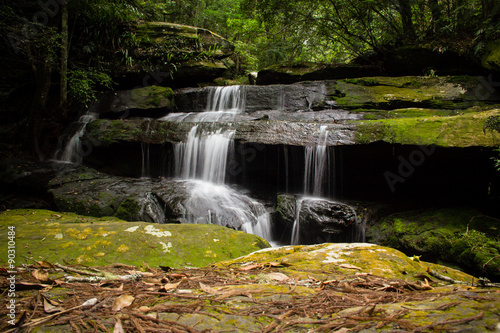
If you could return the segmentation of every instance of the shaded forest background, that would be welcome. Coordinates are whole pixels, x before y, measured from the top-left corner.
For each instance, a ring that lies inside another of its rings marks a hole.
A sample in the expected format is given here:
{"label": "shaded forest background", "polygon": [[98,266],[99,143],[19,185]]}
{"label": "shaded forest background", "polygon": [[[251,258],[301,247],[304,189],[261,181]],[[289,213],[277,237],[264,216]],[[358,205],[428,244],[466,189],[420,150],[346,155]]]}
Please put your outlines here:
{"label": "shaded forest background", "polygon": [[[3,79],[0,84],[0,103],[4,120],[0,134],[19,133],[12,140],[22,141],[25,147],[36,150],[45,123],[62,123],[76,109],[86,107],[96,96],[96,91],[114,89],[112,74],[119,67],[133,68],[142,60],[136,59],[131,51],[139,45],[134,29],[138,21],[164,21],[206,28],[228,39],[235,47],[235,56],[239,65],[235,75],[245,75],[277,63],[303,61],[334,63],[350,62],[361,56],[377,57],[400,47],[421,47],[440,52],[453,52],[477,62],[485,51],[488,41],[500,38],[500,2],[496,0],[306,0],[287,1],[277,0],[77,0],[21,0],[15,1],[1,0],[0,5],[0,70]],[[175,71],[175,57],[166,56],[165,62],[171,61]]]}

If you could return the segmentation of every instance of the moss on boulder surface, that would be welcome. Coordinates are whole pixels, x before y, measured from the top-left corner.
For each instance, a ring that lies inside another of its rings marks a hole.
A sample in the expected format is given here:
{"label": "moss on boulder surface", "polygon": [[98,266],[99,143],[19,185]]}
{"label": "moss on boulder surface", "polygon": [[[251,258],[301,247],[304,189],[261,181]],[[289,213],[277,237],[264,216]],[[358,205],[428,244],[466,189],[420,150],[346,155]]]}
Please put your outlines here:
{"label": "moss on boulder surface", "polygon": [[[257,264],[278,263],[285,267],[280,270],[295,278],[313,277],[319,280],[328,279],[335,279],[347,274],[357,272],[390,278],[410,278],[420,272],[424,272],[429,268],[433,270],[441,270],[440,265],[410,259],[400,251],[386,247],[367,243],[323,243],[325,244],[302,246],[289,246],[265,249],[230,261],[217,263],[217,266],[225,267],[230,266],[232,267],[249,263]],[[470,281],[471,276],[457,270],[447,269],[447,275],[455,280],[464,281]]]}
{"label": "moss on boulder surface", "polygon": [[498,72],[500,72],[500,40],[495,40],[497,41],[492,42],[487,46],[486,51],[482,59],[482,64],[484,68]]}
{"label": "moss on boulder surface", "polygon": [[[142,222],[127,222],[111,217],[95,218],[68,213],[63,213],[44,210],[13,210],[0,213],[0,238],[7,239],[8,227],[14,226],[16,233],[16,254],[20,263],[26,257],[39,261],[43,260],[53,263],[79,264],[89,266],[100,266],[116,263],[153,267],[157,266],[180,267],[188,266],[201,267],[218,261],[232,259],[269,246],[266,241],[254,235],[214,225],[202,224],[154,224]],[[7,257],[1,257],[0,264],[6,264]]]}
{"label": "moss on boulder surface", "polygon": [[367,230],[367,239],[371,242],[395,248],[405,252],[409,255],[421,255],[423,259],[443,262],[462,267],[476,276],[484,276],[496,280],[500,280],[500,243],[499,220],[482,214],[478,210],[463,208],[449,208],[445,209],[402,212],[387,217]]}
{"label": "moss on boulder surface", "polygon": [[360,121],[356,122],[356,137],[355,141],[358,143],[369,143],[379,141],[412,145],[435,145],[445,147],[469,147],[473,146],[496,147],[500,142],[500,137],[497,132],[489,131],[484,131],[484,124],[490,117],[500,115],[500,109],[487,111],[446,117],[425,117],[407,118]]}

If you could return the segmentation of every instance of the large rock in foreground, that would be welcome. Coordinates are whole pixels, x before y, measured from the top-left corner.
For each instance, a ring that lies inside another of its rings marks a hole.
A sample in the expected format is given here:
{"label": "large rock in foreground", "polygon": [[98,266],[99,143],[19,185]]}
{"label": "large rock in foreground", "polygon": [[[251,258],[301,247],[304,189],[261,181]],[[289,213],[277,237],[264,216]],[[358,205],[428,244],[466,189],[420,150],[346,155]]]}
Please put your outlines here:
{"label": "large rock in foreground", "polygon": [[[0,238],[7,239],[8,227],[14,227],[16,232],[16,258],[30,257],[38,261],[43,260],[53,263],[79,264],[89,266],[100,266],[112,263],[120,263],[140,266],[144,265],[152,267],[158,266],[179,267],[189,266],[202,267],[218,261],[232,259],[269,246],[266,241],[256,236],[216,225],[174,224],[152,224],[144,222],[127,222],[111,217],[95,218],[68,213],[55,212],[46,210],[13,210],[0,213]],[[6,264],[7,256],[0,258],[0,264]]]}
{"label": "large rock in foreground", "polygon": [[[22,302],[17,303],[19,310],[27,310],[31,306],[32,317],[23,324],[40,332],[67,332],[75,328],[91,327],[97,320],[100,330],[109,331],[123,327],[123,331],[156,331],[160,330],[182,332],[269,332],[274,331],[299,332],[346,332],[351,330],[365,332],[384,332],[403,331],[424,332],[436,329],[449,331],[472,332],[494,331],[497,327],[500,308],[500,294],[493,289],[472,288],[466,284],[472,281],[472,277],[443,266],[428,264],[410,259],[400,252],[371,244],[323,244],[312,246],[298,246],[258,251],[243,257],[198,269],[161,270],[144,264],[138,269],[130,266],[114,265],[100,268],[106,273],[121,276],[135,272],[135,279],[89,284],[68,280],[61,284],[61,271],[39,268],[37,263],[20,268],[15,280],[24,289],[15,292]],[[33,291],[24,288],[51,288],[50,292],[44,292],[43,297],[33,297]],[[81,312],[82,303],[95,297],[97,302]],[[0,276],[0,284],[8,286],[7,277]],[[58,283],[51,286],[45,284],[57,279]],[[64,312],[47,315],[48,310]],[[431,277],[431,272],[447,282]],[[57,300],[57,308],[48,306]],[[0,322],[0,330],[8,325]],[[73,271],[64,275],[76,275]]]}

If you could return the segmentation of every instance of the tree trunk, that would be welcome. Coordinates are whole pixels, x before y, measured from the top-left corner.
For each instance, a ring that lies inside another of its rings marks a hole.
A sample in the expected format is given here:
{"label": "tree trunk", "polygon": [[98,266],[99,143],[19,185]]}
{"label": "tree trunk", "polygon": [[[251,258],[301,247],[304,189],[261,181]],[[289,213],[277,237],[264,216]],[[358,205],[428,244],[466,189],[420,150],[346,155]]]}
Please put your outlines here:
{"label": "tree trunk", "polygon": [[69,49],[68,44],[68,12],[67,3],[63,3],[61,6],[62,13],[61,11],[61,53],[60,76],[60,107],[63,115],[67,114],[66,113],[67,107],[67,78],[68,56]]}
{"label": "tree trunk", "polygon": [[398,10],[401,16],[403,29],[403,33],[406,40],[412,42],[416,39],[416,35],[412,19],[412,15],[411,0],[398,0]]}
{"label": "tree trunk", "polygon": [[432,20],[431,22],[432,26],[432,30],[434,33],[438,31],[442,26],[442,19],[441,10],[439,5],[438,0],[429,0],[429,6],[431,13]]}

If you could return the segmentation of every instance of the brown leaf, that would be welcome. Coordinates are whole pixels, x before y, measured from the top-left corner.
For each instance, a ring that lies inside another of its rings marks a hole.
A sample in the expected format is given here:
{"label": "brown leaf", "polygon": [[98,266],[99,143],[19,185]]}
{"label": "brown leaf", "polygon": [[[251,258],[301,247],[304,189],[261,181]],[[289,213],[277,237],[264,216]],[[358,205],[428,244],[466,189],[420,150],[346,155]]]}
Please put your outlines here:
{"label": "brown leaf", "polygon": [[112,307],[112,311],[119,311],[123,308],[127,307],[131,305],[135,298],[134,296],[125,294],[126,295],[122,295],[115,299],[115,300]]}
{"label": "brown leaf", "polygon": [[43,261],[39,261],[37,262],[40,266],[41,268],[54,269],[55,267],[50,263],[44,260]]}
{"label": "brown leaf", "polygon": [[116,318],[117,322],[115,324],[114,328],[113,333],[125,333],[125,332],[122,325],[121,320],[118,318]]}
{"label": "brown leaf", "polygon": [[52,304],[51,303],[48,299],[44,298],[43,301],[43,305],[45,313],[49,313],[47,314],[54,313],[64,311],[64,308],[59,307]]}
{"label": "brown leaf", "polygon": [[177,282],[179,283],[168,283],[164,285],[163,286],[161,290],[164,291],[168,291],[172,290],[177,289],[177,288],[181,282]]}
{"label": "brown leaf", "polygon": [[31,273],[34,278],[41,282],[47,282],[49,279],[49,273],[44,270],[40,270],[38,269],[31,272]]}
{"label": "brown leaf", "polygon": [[221,294],[221,292],[209,286],[204,284],[201,282],[199,282],[200,288],[205,292],[209,294],[215,295],[220,294]]}
{"label": "brown leaf", "polygon": [[266,276],[273,280],[279,281],[280,282],[284,282],[290,280],[290,278],[286,275],[282,273],[277,272],[274,272],[266,274]]}
{"label": "brown leaf", "polygon": [[340,264],[339,267],[349,269],[362,270],[362,269],[356,266],[349,264]]}
{"label": "brown leaf", "polygon": [[264,266],[261,264],[250,264],[246,265],[242,266],[241,265],[240,270],[245,271],[247,271],[258,268],[262,268]]}

